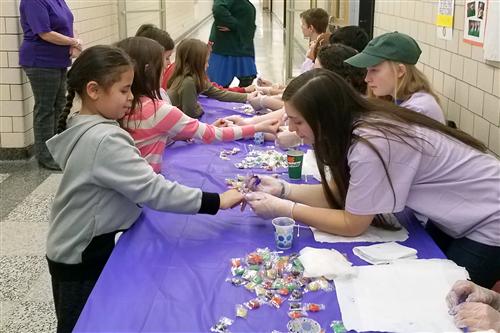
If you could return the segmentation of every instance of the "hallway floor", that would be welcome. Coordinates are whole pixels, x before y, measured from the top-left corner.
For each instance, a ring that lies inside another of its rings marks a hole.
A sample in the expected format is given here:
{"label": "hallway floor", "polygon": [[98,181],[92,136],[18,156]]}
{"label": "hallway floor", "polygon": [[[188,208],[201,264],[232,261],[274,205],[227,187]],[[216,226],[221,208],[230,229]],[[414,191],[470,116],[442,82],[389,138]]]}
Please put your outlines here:
{"label": "hallway floor", "polygon": [[[0,332],[55,332],[56,326],[49,275],[45,258],[45,241],[51,204],[62,176],[62,173],[55,173],[39,168],[35,160],[25,161],[0,161],[0,168],[0,316]],[[275,82],[282,82],[284,69],[284,32],[279,22],[267,12],[263,12],[257,4],[257,30],[255,39],[257,69],[262,76]],[[189,36],[207,41],[212,21],[210,19]]]}

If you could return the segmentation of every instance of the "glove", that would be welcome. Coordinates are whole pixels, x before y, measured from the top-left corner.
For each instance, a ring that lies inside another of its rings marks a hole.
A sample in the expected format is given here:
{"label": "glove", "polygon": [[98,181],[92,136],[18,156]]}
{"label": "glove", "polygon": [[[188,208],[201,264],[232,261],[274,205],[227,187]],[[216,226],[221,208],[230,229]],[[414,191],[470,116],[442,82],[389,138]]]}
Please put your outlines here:
{"label": "glove", "polygon": [[245,195],[245,199],[255,214],[263,218],[268,219],[276,217],[291,217],[294,204],[292,201],[281,199],[264,192],[252,192]]}
{"label": "glove", "polygon": [[302,139],[295,133],[297,132],[291,132],[287,130],[285,130],[277,133],[277,139],[275,140],[275,144],[281,148],[284,149],[300,145],[302,144]]}
{"label": "glove", "polygon": [[484,331],[492,329],[496,331],[500,331],[500,312],[496,310],[487,304],[475,302],[466,302],[459,304],[456,308],[457,311],[454,317],[455,324],[459,328],[466,328],[470,331]]}
{"label": "glove", "polygon": [[447,294],[446,299],[447,304],[450,311],[459,304],[463,302],[477,302],[486,304],[491,306],[496,307],[496,298],[497,296],[495,292],[479,286],[470,281],[465,280],[461,280],[456,282],[453,286],[451,291]]}
{"label": "glove", "polygon": [[272,195],[281,198],[286,199],[290,193],[291,189],[290,184],[281,179],[265,175],[259,175],[260,183],[256,186],[257,191],[261,191]]}

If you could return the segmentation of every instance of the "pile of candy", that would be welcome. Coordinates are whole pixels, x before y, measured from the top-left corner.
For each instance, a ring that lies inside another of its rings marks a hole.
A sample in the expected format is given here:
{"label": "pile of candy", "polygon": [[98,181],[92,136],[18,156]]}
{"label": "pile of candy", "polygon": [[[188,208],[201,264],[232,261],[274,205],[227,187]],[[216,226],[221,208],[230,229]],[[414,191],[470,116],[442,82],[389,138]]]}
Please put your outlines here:
{"label": "pile of candy", "polygon": [[246,157],[240,162],[235,164],[236,167],[240,169],[255,168],[259,168],[264,169],[268,171],[272,171],[278,168],[287,168],[287,158],[286,154],[281,153],[277,151],[271,145],[270,149],[251,149],[252,145],[249,145],[250,150]]}
{"label": "pile of candy", "polygon": [[[244,258],[231,258],[231,277],[225,280],[235,286],[242,286],[253,295],[248,301],[235,306],[235,317],[247,318],[249,310],[256,310],[263,306],[270,306],[277,309],[281,308],[286,301],[288,301],[288,316],[292,319],[307,317],[310,312],[317,312],[325,309],[324,304],[308,303],[302,302],[303,294],[322,290],[328,292],[332,291],[333,287],[329,281],[322,277],[313,279],[303,277],[304,268],[298,258],[299,254],[292,254],[288,256],[280,256],[276,253],[264,248],[251,253]],[[229,332],[229,327],[233,322],[229,319],[224,317],[211,328],[211,332]]]}
{"label": "pile of candy", "polygon": [[229,160],[229,156],[237,154],[239,151],[240,153],[240,149],[235,147],[236,148],[234,148],[230,150],[222,150],[219,155],[219,158],[223,160]]}

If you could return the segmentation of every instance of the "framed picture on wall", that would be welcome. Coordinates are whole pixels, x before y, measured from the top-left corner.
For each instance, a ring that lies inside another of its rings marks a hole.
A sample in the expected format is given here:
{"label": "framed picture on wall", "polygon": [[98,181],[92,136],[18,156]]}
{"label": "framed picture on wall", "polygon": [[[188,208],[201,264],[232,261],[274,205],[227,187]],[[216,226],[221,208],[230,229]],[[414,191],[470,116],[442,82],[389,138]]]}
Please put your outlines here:
{"label": "framed picture on wall", "polygon": [[463,40],[467,43],[478,46],[483,46],[484,40],[486,22],[487,14],[487,10],[488,0],[469,0],[465,2],[465,8],[464,12],[465,16],[464,29],[464,36]]}

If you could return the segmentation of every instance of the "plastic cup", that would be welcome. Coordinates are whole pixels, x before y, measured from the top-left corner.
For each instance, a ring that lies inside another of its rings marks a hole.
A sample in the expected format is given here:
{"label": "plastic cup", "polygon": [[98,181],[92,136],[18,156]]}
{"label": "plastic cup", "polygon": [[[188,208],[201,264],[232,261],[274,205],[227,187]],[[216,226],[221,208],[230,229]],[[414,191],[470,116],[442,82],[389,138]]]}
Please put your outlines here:
{"label": "plastic cup", "polygon": [[277,217],[272,220],[272,224],[274,225],[275,229],[275,238],[276,248],[284,250],[289,249],[292,247],[295,222],[293,219],[286,217]]}
{"label": "plastic cup", "polygon": [[302,166],[303,162],[304,152],[299,150],[288,150],[287,155],[288,170],[288,174],[290,179],[301,179],[302,173]]}

